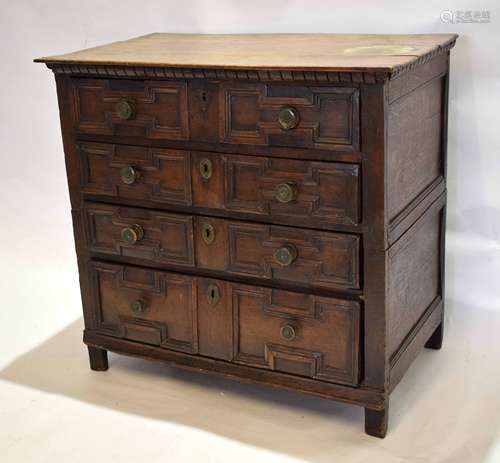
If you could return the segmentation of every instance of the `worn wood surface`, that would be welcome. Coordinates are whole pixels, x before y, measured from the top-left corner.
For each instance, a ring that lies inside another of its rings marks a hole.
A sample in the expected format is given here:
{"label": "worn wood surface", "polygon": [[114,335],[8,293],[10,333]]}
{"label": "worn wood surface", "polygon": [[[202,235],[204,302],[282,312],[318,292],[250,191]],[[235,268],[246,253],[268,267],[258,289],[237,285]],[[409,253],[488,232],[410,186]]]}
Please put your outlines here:
{"label": "worn wood surface", "polygon": [[310,69],[331,70],[392,70],[400,66],[408,65],[425,55],[456,40],[456,34],[375,35],[351,34],[249,34],[215,35],[156,33],[63,55],[40,58],[35,61],[42,62],[97,64],[114,64],[196,68],[203,67],[233,69],[295,69],[306,70]]}
{"label": "worn wood surface", "polygon": [[[209,209],[211,214],[239,214],[251,219],[269,220],[279,223],[296,225],[302,221],[316,228],[336,229],[343,226],[353,229],[359,226],[360,210],[360,164],[312,162],[263,156],[222,155],[218,153],[140,147],[136,146],[80,142],[77,147],[82,170],[81,185],[82,193],[88,197],[101,197],[106,200],[115,199],[122,204],[132,201],[150,201],[154,207],[176,207],[198,212]],[[140,177],[131,184],[125,184],[119,174],[124,167],[132,167]],[[278,196],[279,190],[288,183],[296,194],[289,202],[282,202]],[[208,161],[211,165],[211,176],[207,180],[201,176],[200,168]]]}
{"label": "worn wood surface", "polygon": [[[87,249],[92,253],[129,257],[143,260],[146,265],[152,262],[189,268],[203,268],[233,274],[271,280],[275,283],[292,282],[302,286],[337,289],[359,289],[360,281],[359,273],[360,245],[359,238],[353,235],[315,231],[305,232],[296,228],[230,221],[208,217],[193,216],[100,204],[88,204],[84,206],[84,221]],[[293,247],[297,254],[290,264],[284,264],[276,260],[275,253],[287,246]],[[145,235],[135,243],[127,242],[122,235],[123,231],[139,225]],[[207,227],[210,233],[210,239],[206,239]]]}
{"label": "worn wood surface", "polygon": [[[47,61],[62,64],[55,69],[85,322],[84,341],[88,344],[91,369],[107,369],[107,350],[165,361],[179,366],[308,393],[364,406],[366,433],[383,438],[387,430],[389,395],[423,347],[440,348],[443,330],[447,102],[449,50],[457,36],[342,36],[324,35],[232,36],[234,56],[227,53],[229,36],[154,35]],[[280,117],[283,108],[296,115],[292,125],[285,128]],[[260,65],[256,72],[230,73],[244,62],[247,70]],[[203,47],[209,47],[214,53],[194,62]],[[292,52],[276,53],[285,43],[297,45]],[[391,80],[367,77],[380,71]],[[247,57],[237,55],[249,47],[256,51]],[[192,52],[174,60],[189,44]],[[270,65],[295,70],[272,72]],[[214,74],[202,68],[225,66]],[[147,77],[137,66],[151,66]],[[312,48],[316,53],[299,54]]]}
{"label": "worn wood surface", "polygon": [[[89,265],[95,300],[93,307],[95,325],[93,329],[99,333],[183,352],[199,353],[198,338],[203,337],[202,351],[206,355],[248,365],[340,383],[357,384],[359,377],[359,303],[292,292],[194,277],[130,266],[94,262]],[[293,327],[292,336],[288,337],[282,330],[284,325]],[[214,299],[210,291],[215,291],[218,298]],[[198,321],[198,312],[202,315]]]}

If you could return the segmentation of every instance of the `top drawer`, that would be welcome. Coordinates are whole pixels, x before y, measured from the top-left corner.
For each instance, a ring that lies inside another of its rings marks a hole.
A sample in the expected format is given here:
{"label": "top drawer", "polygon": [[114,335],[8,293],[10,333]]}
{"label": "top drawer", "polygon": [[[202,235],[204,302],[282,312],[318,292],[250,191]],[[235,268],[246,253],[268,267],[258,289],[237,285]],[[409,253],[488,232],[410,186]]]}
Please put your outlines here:
{"label": "top drawer", "polygon": [[73,93],[75,125],[75,131],[82,134],[129,136],[151,139],[178,140],[189,140],[189,129],[187,95],[187,84],[183,82],[154,81],[113,80],[97,79],[73,79]]}
{"label": "top drawer", "polygon": [[151,81],[116,79],[83,79],[72,79],[75,121],[75,131],[81,134],[123,136],[155,140],[190,141],[284,147],[294,147],[346,151],[359,151],[359,93],[358,88],[322,86],[301,86],[293,84],[276,84],[225,82],[219,83],[200,80],[186,81]]}

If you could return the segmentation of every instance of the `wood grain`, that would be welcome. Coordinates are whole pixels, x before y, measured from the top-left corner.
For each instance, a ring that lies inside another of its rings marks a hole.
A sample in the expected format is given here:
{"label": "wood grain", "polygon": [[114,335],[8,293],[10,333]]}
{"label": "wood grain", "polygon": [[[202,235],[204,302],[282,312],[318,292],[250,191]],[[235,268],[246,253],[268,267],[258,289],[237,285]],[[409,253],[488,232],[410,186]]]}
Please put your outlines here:
{"label": "wood grain", "polygon": [[457,34],[385,35],[337,34],[247,34],[215,35],[154,33],[148,35],[63,55],[45,57],[35,60],[44,63],[116,64],[148,66],[239,69],[294,69],[307,70],[390,71],[416,61],[421,57],[456,40]]}
{"label": "wood grain", "polygon": [[[84,342],[88,345],[91,369],[106,370],[108,350],[167,362],[187,368],[307,393],[364,406],[366,433],[383,438],[387,430],[390,394],[424,346],[439,349],[443,332],[447,101],[449,77],[449,52],[457,38],[454,34],[403,36],[312,34],[205,36],[174,34],[156,34],[63,56],[40,59],[55,71],[85,322]],[[278,116],[283,109],[299,116],[288,130]],[[279,250],[292,259],[284,264],[273,255]],[[133,181],[123,176],[132,170]]]}

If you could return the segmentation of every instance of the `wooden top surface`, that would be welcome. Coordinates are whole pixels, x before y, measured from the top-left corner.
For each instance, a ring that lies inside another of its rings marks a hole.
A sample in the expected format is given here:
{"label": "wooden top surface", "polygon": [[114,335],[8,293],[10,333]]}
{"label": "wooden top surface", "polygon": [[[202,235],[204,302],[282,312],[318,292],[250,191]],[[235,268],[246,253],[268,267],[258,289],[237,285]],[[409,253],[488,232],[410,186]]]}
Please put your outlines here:
{"label": "wooden top surface", "polygon": [[116,65],[180,68],[218,68],[229,69],[298,70],[390,72],[402,66],[408,65],[425,55],[453,43],[458,38],[456,34],[386,35],[322,34],[260,34],[214,35],[154,33],[148,35],[62,55],[39,58],[35,62],[71,64]]}

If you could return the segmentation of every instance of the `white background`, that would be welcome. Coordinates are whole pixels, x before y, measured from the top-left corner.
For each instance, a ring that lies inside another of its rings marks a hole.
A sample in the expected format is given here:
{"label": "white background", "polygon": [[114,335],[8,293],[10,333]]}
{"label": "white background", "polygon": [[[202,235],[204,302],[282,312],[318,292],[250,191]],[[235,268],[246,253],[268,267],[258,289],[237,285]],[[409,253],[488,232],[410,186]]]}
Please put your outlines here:
{"label": "white background", "polygon": [[[500,461],[500,276],[500,10],[496,2],[428,1],[244,1],[170,1],[90,0],[80,1],[2,0],[0,11],[0,294],[0,458],[1,462],[74,461],[127,461],[280,462],[288,461],[479,462]],[[424,351],[391,397],[389,433],[384,441],[363,434],[362,409],[314,398],[215,379],[123,357],[110,356],[110,370],[105,373],[90,372],[81,337],[81,308],[54,81],[50,71],[31,60],[36,57],[67,52],[156,31],[214,33],[279,32],[412,33],[453,32],[461,34],[451,59],[448,177],[448,212],[445,345],[440,352]],[[439,15],[444,10],[490,10],[491,24],[444,24]]]}

